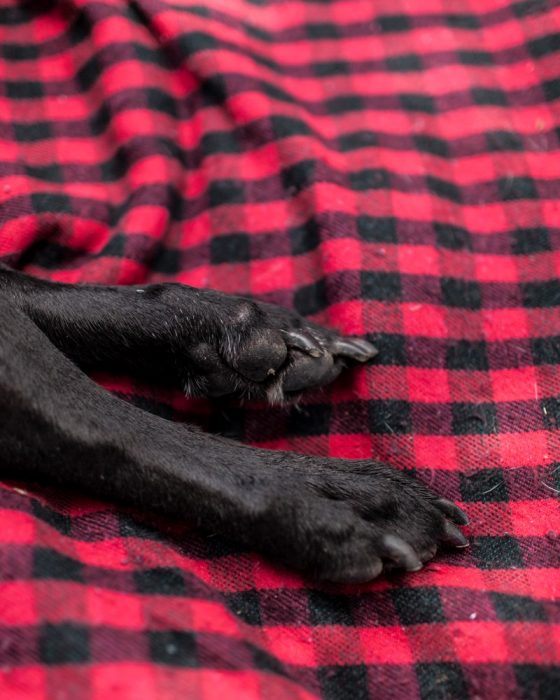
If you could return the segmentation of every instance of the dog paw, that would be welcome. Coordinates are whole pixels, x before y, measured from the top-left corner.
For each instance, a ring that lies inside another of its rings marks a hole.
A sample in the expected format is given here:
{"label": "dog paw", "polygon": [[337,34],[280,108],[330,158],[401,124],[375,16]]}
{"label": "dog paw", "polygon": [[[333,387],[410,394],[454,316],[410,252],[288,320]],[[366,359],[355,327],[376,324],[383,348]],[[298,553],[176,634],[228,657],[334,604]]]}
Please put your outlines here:
{"label": "dog paw", "polygon": [[310,459],[306,459],[306,466],[295,475],[292,471],[284,475],[282,493],[271,501],[256,529],[264,534],[275,533],[273,542],[265,541],[261,544],[276,558],[321,580],[339,583],[362,583],[376,578],[384,571],[399,569],[411,572],[421,569],[441,547],[466,548],[469,542],[457,526],[468,524],[468,518],[462,510],[449,500],[438,497],[418,481],[381,463],[356,461]]}
{"label": "dog paw", "polygon": [[309,322],[287,309],[234,297],[222,297],[222,304],[212,308],[208,317],[206,337],[189,349],[189,357],[197,372],[191,371],[185,382],[188,391],[215,397],[231,394],[242,394],[252,397],[266,397],[272,403],[278,403],[309,388],[326,385],[334,380],[348,363],[364,363],[376,355],[377,351],[371,343],[360,338],[344,337],[334,331]]}

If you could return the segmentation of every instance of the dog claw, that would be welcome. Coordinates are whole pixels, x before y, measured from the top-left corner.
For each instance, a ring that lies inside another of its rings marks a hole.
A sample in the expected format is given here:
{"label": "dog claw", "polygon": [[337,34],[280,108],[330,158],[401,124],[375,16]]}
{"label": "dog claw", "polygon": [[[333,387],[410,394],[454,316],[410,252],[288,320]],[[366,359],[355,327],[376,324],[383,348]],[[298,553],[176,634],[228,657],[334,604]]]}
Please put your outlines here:
{"label": "dog claw", "polygon": [[469,543],[467,539],[459,529],[449,522],[445,521],[444,530],[443,541],[447,544],[454,547],[459,548],[464,548],[469,546]]}
{"label": "dog claw", "polygon": [[339,574],[328,576],[327,575],[326,580],[331,583],[356,584],[360,584],[367,583],[379,577],[383,570],[383,564],[381,560],[377,558],[373,558],[368,566],[346,570],[344,570]]}
{"label": "dog claw", "polygon": [[419,558],[410,545],[399,537],[388,534],[383,536],[381,542],[383,554],[393,562],[396,566],[401,567],[408,571],[419,571],[422,567],[422,563]]}
{"label": "dog claw", "polygon": [[288,346],[296,348],[304,352],[313,357],[317,358],[321,356],[323,352],[319,344],[308,334],[294,330],[290,330],[288,331],[283,331],[284,337]]}
{"label": "dog claw", "polygon": [[427,548],[427,549],[423,550],[419,553],[419,557],[422,562],[425,563],[433,559],[437,552],[437,545],[431,545],[433,546]]}
{"label": "dog claw", "polygon": [[454,522],[460,525],[466,525],[469,523],[469,519],[465,512],[448,499],[438,498],[433,504]]}
{"label": "dog claw", "polygon": [[351,358],[356,361],[365,362],[378,354],[377,348],[367,341],[359,338],[337,338],[332,344],[330,348],[333,354]]}

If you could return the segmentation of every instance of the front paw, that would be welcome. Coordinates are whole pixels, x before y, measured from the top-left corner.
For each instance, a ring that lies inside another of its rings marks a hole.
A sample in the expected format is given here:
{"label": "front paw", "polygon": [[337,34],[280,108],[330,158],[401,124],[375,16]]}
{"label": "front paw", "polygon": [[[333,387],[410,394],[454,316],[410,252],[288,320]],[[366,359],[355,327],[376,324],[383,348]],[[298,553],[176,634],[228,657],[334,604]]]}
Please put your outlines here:
{"label": "front paw", "polygon": [[453,523],[464,525],[469,522],[465,513],[453,503],[437,496],[419,482],[384,464],[358,461],[326,460],[309,459],[301,470],[286,473],[279,492],[265,511],[255,527],[262,548],[275,558],[320,580],[342,583],[362,583],[377,578],[384,570],[401,569],[415,572],[434,556],[440,546],[463,548],[469,546],[466,537]]}
{"label": "front paw", "polygon": [[376,348],[364,339],[344,337],[334,331],[309,322],[289,310],[240,298],[224,296],[209,317],[207,337],[190,349],[189,356],[198,372],[190,372],[190,382],[186,381],[187,389],[213,397],[231,394],[242,394],[255,397],[266,397],[270,403],[278,403],[309,388],[328,384],[336,378],[348,362],[365,362],[377,354]]}

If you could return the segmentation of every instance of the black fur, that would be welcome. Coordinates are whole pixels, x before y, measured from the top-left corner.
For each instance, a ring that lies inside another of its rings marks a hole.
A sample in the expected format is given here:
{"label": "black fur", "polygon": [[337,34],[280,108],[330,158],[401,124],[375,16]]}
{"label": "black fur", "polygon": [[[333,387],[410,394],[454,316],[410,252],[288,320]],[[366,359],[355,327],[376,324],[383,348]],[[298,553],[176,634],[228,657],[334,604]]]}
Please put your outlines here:
{"label": "black fur", "polygon": [[281,308],[214,292],[174,284],[139,287],[105,287],[57,284],[33,278],[1,266],[0,277],[0,468],[2,475],[45,480],[176,517],[185,517],[209,531],[222,533],[285,564],[329,581],[358,582],[374,579],[385,566],[415,570],[434,555],[439,544],[464,547],[468,541],[450,521],[465,525],[466,517],[459,508],[403,474],[380,462],[339,460],[257,449],[204,433],[188,425],[169,422],[120,400],[95,384],[82,370],[97,369],[134,374],[155,382],[177,384],[187,391],[210,396],[236,394],[266,398],[273,403],[288,400],[307,388],[332,382],[347,361],[365,362],[377,352],[367,341],[342,337]]}

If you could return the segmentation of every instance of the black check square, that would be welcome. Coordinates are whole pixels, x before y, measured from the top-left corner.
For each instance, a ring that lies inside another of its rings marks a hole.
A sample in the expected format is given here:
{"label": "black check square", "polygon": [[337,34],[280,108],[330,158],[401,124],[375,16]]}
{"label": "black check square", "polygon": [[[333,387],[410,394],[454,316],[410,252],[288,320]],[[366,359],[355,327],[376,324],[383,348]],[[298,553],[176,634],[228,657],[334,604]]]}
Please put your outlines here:
{"label": "black check square", "polygon": [[501,130],[498,130],[487,133],[486,137],[489,150],[494,151],[519,151],[523,150],[523,142],[520,136],[514,132]]}
{"label": "black check square", "polygon": [[480,27],[480,21],[476,15],[456,13],[445,15],[445,22],[449,27],[463,29],[476,29]]}
{"label": "black check square", "polygon": [[550,397],[552,398],[542,399],[540,403],[545,427],[550,430],[556,430],[560,428],[560,397]]}
{"label": "black check square", "polygon": [[210,244],[211,263],[215,264],[248,262],[250,259],[250,239],[245,233],[233,233],[226,235],[213,237]]}
{"label": "black check square", "polygon": [[31,195],[31,201],[33,209],[36,213],[67,213],[71,211],[71,201],[69,196],[61,193],[41,192],[43,193],[35,193]]}
{"label": "black check square", "polygon": [[259,595],[257,591],[251,590],[226,594],[226,601],[230,610],[247,624],[259,627],[262,623],[259,600]]}
{"label": "black check square", "polygon": [[375,361],[382,365],[389,365],[406,366],[407,362],[407,356],[405,336],[398,334],[377,333],[368,338],[375,346],[380,351]]}
{"label": "black check square", "polygon": [[444,304],[450,307],[466,308],[475,310],[481,308],[482,302],[480,285],[476,282],[463,279],[445,277],[441,279],[441,289]]}
{"label": "black check square", "polygon": [[309,594],[309,611],[311,624],[315,626],[322,625],[345,625],[352,626],[355,622],[352,613],[352,603],[349,597],[313,590]]}
{"label": "black check square", "polygon": [[179,250],[165,247],[161,247],[152,260],[152,269],[157,272],[170,275],[177,274],[182,268],[183,253]]}
{"label": "black check square", "polygon": [[496,592],[492,592],[491,597],[493,604],[499,619],[509,622],[525,621],[546,622],[547,617],[545,610],[541,603],[527,596],[519,596]]}
{"label": "black check square", "polygon": [[347,63],[341,60],[333,60],[331,61],[326,61],[316,62],[313,67],[315,74],[320,77],[334,76],[346,74],[350,71]]}
{"label": "black check square", "polygon": [[336,25],[332,23],[310,23],[306,25],[306,29],[308,36],[312,39],[336,39],[339,35],[339,31]]}
{"label": "black check square", "polygon": [[548,231],[543,227],[536,227],[534,228],[526,228],[514,230],[512,236],[512,252],[517,255],[528,255],[551,250],[551,246]]}
{"label": "black check square", "polygon": [[367,670],[365,665],[360,664],[358,665],[348,665],[332,667],[323,667],[319,669],[319,679],[321,690],[321,697],[325,700],[339,700],[342,698],[347,697],[348,689],[352,688],[352,697],[361,700],[367,700],[371,697],[369,691],[368,685]]}
{"label": "black check square", "polygon": [[195,635],[191,632],[171,630],[163,631],[152,631],[148,633],[150,659],[155,663],[170,666],[193,668],[199,665],[197,654],[197,647]]}
{"label": "black check square", "polygon": [[480,536],[475,539],[472,545],[472,553],[481,569],[518,569],[524,567],[523,557],[518,543],[515,538],[509,535],[502,535],[500,536]]}
{"label": "black check square", "polygon": [[560,364],[560,336],[557,335],[549,337],[535,338],[530,339],[531,353],[535,365],[544,365],[548,364],[553,365]]}
{"label": "black check square", "polygon": [[201,144],[202,151],[208,156],[210,155],[230,153],[238,153],[240,150],[240,144],[235,132],[219,131],[214,131],[204,135]]}
{"label": "black check square", "polygon": [[492,65],[494,61],[492,55],[486,51],[472,50],[460,50],[458,53],[458,57],[460,62],[465,65]]}
{"label": "black check square", "polygon": [[295,193],[299,192],[309,186],[313,183],[316,164],[315,160],[303,160],[283,170],[281,174],[283,186],[285,190]]}
{"label": "black check square", "polygon": [[387,58],[386,63],[388,70],[396,72],[416,72],[422,69],[421,61],[418,56],[414,54],[403,54]]}
{"label": "black check square", "polygon": [[33,142],[46,140],[52,138],[53,135],[51,126],[46,122],[36,122],[24,123],[21,122],[13,124],[14,135],[17,141],[22,142]]}
{"label": "black check square", "polygon": [[560,685],[560,666],[555,665],[533,664],[519,664],[514,664],[514,670],[518,685],[521,690],[521,697],[542,700],[556,700],[557,690]]}
{"label": "black check square", "polygon": [[352,188],[357,191],[381,189],[387,189],[390,185],[390,179],[389,174],[386,170],[377,168],[378,169],[371,168],[350,174],[350,183]]}
{"label": "black check square", "polygon": [[435,106],[433,98],[428,95],[417,93],[400,94],[400,100],[402,107],[405,111],[426,113],[431,114],[435,113]]}
{"label": "black check square", "polygon": [[535,182],[531,177],[511,177],[498,180],[498,187],[501,199],[507,201],[522,199],[538,199],[538,193]]}
{"label": "black check square", "polygon": [[346,95],[329,99],[326,103],[327,108],[331,114],[343,114],[349,112],[362,110],[364,106],[363,100],[359,97],[355,95]]}
{"label": "black check square", "polygon": [[402,32],[407,31],[410,27],[410,19],[404,13],[399,15],[382,15],[377,18],[377,23],[382,32]]}
{"label": "black check square", "polygon": [[542,84],[542,89],[545,96],[548,101],[553,101],[557,100],[560,96],[560,78],[550,80],[546,81]]}
{"label": "black check square", "polygon": [[397,221],[393,218],[378,218],[365,215],[362,215],[357,218],[357,228],[359,236],[366,242],[383,243],[397,243]]}
{"label": "black check square", "polygon": [[340,135],[338,141],[340,150],[344,152],[350,152],[361,148],[372,147],[378,144],[378,138],[374,131],[366,130],[360,130]]}
{"label": "black check square", "polygon": [[38,579],[47,579],[83,582],[83,567],[80,562],[53,549],[42,547],[37,547],[33,553],[33,576]]}
{"label": "black check square", "polygon": [[502,469],[492,469],[488,468],[471,473],[459,475],[461,499],[467,502],[505,502],[509,499],[506,481]]}
{"label": "black check square", "polygon": [[441,224],[436,222],[434,225],[434,229],[436,236],[437,244],[445,248],[452,250],[471,249],[471,234],[464,228],[452,225]]}
{"label": "black check square", "polygon": [[472,96],[475,104],[481,106],[496,106],[507,107],[507,98],[505,93],[499,89],[476,87],[472,89]]}
{"label": "black check square", "polygon": [[239,181],[230,179],[224,179],[222,180],[216,180],[211,183],[209,189],[209,198],[211,207],[215,207],[226,204],[243,203],[245,199],[243,184]]}
{"label": "black check square", "polygon": [[414,135],[414,141],[416,146],[420,151],[443,157],[447,157],[449,154],[449,148],[447,142],[440,138],[433,136],[420,134],[422,135]]}
{"label": "black check square", "polygon": [[392,598],[400,620],[403,625],[429,624],[445,622],[445,616],[440,595],[438,591],[435,587],[419,587],[421,588],[396,589],[392,591]]}
{"label": "black check square", "polygon": [[497,429],[496,406],[488,403],[479,403],[475,404],[467,403],[452,403],[452,419],[453,433],[457,435],[478,434],[493,434]]}
{"label": "black check square", "polygon": [[411,432],[412,422],[410,406],[408,402],[396,400],[375,400],[368,403],[369,415],[369,424],[371,432],[377,434],[402,434]]}
{"label": "black check square", "polygon": [[294,256],[304,254],[316,249],[319,245],[321,241],[320,228],[316,220],[311,218],[303,225],[291,228],[287,232],[290,239],[292,252]]}
{"label": "black check square", "polygon": [[425,179],[429,191],[440,197],[457,203],[461,202],[462,197],[460,188],[451,182],[435,176],[427,175]]}
{"label": "black check square", "polygon": [[4,87],[6,95],[9,99],[16,100],[27,100],[35,98],[41,98],[44,94],[44,87],[42,82],[38,81],[24,80],[23,79],[16,81],[6,81]]}
{"label": "black check square", "polygon": [[467,682],[463,671],[460,665],[456,663],[442,662],[435,662],[431,663],[417,663],[415,667],[419,683],[421,700],[447,700],[465,698],[469,697]]}
{"label": "black check square", "polygon": [[327,294],[324,278],[315,283],[298,288],[294,295],[294,306],[296,311],[303,316],[309,316],[323,310],[327,305]]}
{"label": "black check square", "polygon": [[180,570],[167,567],[156,567],[158,568],[144,569],[135,572],[134,579],[136,589],[141,593],[147,594],[180,596],[185,594],[186,590],[184,576]]}
{"label": "black check square", "polygon": [[191,31],[180,36],[175,42],[175,45],[186,57],[196,52],[209,50],[217,47],[217,41],[212,35],[206,32],[196,31]]}
{"label": "black check square", "polygon": [[328,433],[332,408],[327,405],[317,405],[309,404],[299,408],[295,408],[290,411],[289,420],[289,429],[293,434],[310,436],[315,435],[323,435]]}
{"label": "black check square", "polygon": [[400,278],[398,273],[370,271],[361,273],[361,286],[363,298],[367,300],[394,301],[400,299],[402,291]]}
{"label": "black check square", "polygon": [[525,283],[521,285],[524,306],[531,308],[548,307],[555,307],[560,305],[560,280],[556,279],[552,279],[546,281],[530,283]]}
{"label": "black check square", "polygon": [[58,666],[64,664],[80,664],[87,663],[91,660],[90,645],[90,631],[86,626],[79,624],[66,622],[57,624],[43,624],[39,631],[38,647],[40,661],[48,666]]}

